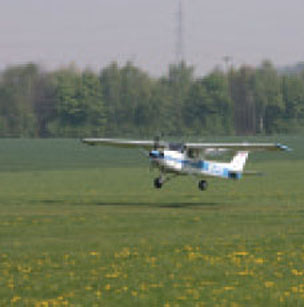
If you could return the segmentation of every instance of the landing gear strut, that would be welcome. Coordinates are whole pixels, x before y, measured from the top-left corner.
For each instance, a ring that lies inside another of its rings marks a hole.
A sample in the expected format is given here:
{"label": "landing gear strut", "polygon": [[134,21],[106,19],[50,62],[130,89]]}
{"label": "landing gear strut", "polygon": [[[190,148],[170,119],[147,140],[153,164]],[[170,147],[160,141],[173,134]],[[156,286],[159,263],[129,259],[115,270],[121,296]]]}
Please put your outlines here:
{"label": "landing gear strut", "polygon": [[207,189],[208,185],[207,181],[203,180],[200,180],[198,184],[198,188],[203,191]]}

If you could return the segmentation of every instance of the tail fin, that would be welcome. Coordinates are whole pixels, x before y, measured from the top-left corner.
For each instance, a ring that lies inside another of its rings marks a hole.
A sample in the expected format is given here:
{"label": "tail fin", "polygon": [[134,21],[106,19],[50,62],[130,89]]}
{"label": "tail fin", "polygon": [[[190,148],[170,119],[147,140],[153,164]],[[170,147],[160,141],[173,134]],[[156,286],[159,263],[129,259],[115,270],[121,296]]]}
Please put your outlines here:
{"label": "tail fin", "polygon": [[248,151],[239,151],[233,158],[231,162],[230,161],[230,166],[233,171],[239,172],[243,171],[244,166],[245,166],[247,158],[248,158]]}

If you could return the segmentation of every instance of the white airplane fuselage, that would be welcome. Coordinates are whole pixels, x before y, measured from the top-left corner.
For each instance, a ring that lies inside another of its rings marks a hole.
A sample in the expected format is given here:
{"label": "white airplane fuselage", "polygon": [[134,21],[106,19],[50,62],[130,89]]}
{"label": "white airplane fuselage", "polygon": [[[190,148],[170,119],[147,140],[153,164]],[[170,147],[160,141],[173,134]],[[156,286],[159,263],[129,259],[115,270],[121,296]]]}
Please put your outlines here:
{"label": "white airplane fuselage", "polygon": [[235,169],[231,163],[227,163],[212,161],[203,160],[199,158],[190,158],[186,151],[182,152],[173,150],[165,150],[161,152],[157,150],[152,150],[150,153],[150,159],[158,168],[164,172],[170,173],[174,173],[187,175],[191,174],[204,177],[209,176],[225,178],[230,179],[240,179],[242,174],[240,170]]}

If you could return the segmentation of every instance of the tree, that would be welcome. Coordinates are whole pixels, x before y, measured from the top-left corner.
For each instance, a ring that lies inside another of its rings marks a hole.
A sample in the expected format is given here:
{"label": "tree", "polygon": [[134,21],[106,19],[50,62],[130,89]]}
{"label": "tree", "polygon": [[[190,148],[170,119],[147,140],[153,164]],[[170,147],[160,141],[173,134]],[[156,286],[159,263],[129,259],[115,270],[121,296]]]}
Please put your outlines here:
{"label": "tree", "polygon": [[282,83],[282,91],[283,99],[285,106],[284,121],[280,128],[279,126],[281,132],[296,132],[300,130],[304,123],[304,82],[300,77],[293,75],[288,76],[284,76]]}
{"label": "tree", "polygon": [[262,133],[268,133],[275,132],[274,125],[279,119],[281,113],[283,112],[284,106],[281,87],[281,79],[272,64],[268,61],[264,61],[261,66],[261,67],[257,69],[254,82],[254,98],[256,102],[256,120],[258,129],[256,130]]}
{"label": "tree", "polygon": [[254,96],[254,92],[255,70],[246,66],[242,66],[239,71],[232,71],[230,74],[231,92],[231,96],[234,102],[234,109],[235,131],[237,135],[254,135],[256,132],[256,108]]}
{"label": "tree", "polygon": [[89,134],[97,135],[102,133],[104,129],[106,117],[102,96],[102,91],[99,79],[94,73],[87,71],[80,73],[72,69],[66,69],[58,72],[54,75],[55,81],[56,116],[56,119],[52,126],[53,133],[59,133],[60,135],[71,136],[77,136]]}
{"label": "tree", "polygon": [[190,90],[184,110],[186,126],[197,135],[204,133],[221,134],[231,134],[233,131],[233,112],[232,103],[229,94],[227,78],[221,73],[216,71],[200,80],[194,82]]}
{"label": "tree", "polygon": [[171,134],[180,135],[182,134],[184,127],[184,117],[183,112],[189,91],[194,80],[194,70],[192,66],[187,66],[185,62],[182,62],[175,64],[169,66],[169,72],[167,77],[163,81],[163,85],[167,86],[168,100],[169,104],[167,110],[167,114],[168,120],[170,120],[172,124]]}
{"label": "tree", "polygon": [[115,62],[101,72],[100,77],[100,81],[102,85],[103,93],[106,103],[107,113],[109,125],[107,128],[107,134],[115,135],[120,134],[144,134],[153,123],[152,109],[150,104],[151,100],[154,83],[152,79],[145,73],[136,67],[130,61],[120,69]]}
{"label": "tree", "polygon": [[31,63],[24,65],[11,67],[5,70],[2,75],[0,89],[0,108],[2,127],[2,135],[23,136],[37,136],[36,123],[36,119],[34,113],[33,101],[36,94],[36,86],[40,76],[40,71],[37,65]]}

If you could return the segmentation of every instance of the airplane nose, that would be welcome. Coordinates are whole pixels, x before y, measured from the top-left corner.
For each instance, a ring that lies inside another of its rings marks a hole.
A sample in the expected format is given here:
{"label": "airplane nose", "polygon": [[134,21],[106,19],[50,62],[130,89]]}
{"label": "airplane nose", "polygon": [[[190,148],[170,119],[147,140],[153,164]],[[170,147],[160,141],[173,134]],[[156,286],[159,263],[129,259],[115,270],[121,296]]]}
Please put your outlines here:
{"label": "airplane nose", "polygon": [[163,157],[163,153],[162,153],[157,150],[152,150],[149,154],[150,158],[155,159],[161,158]]}

